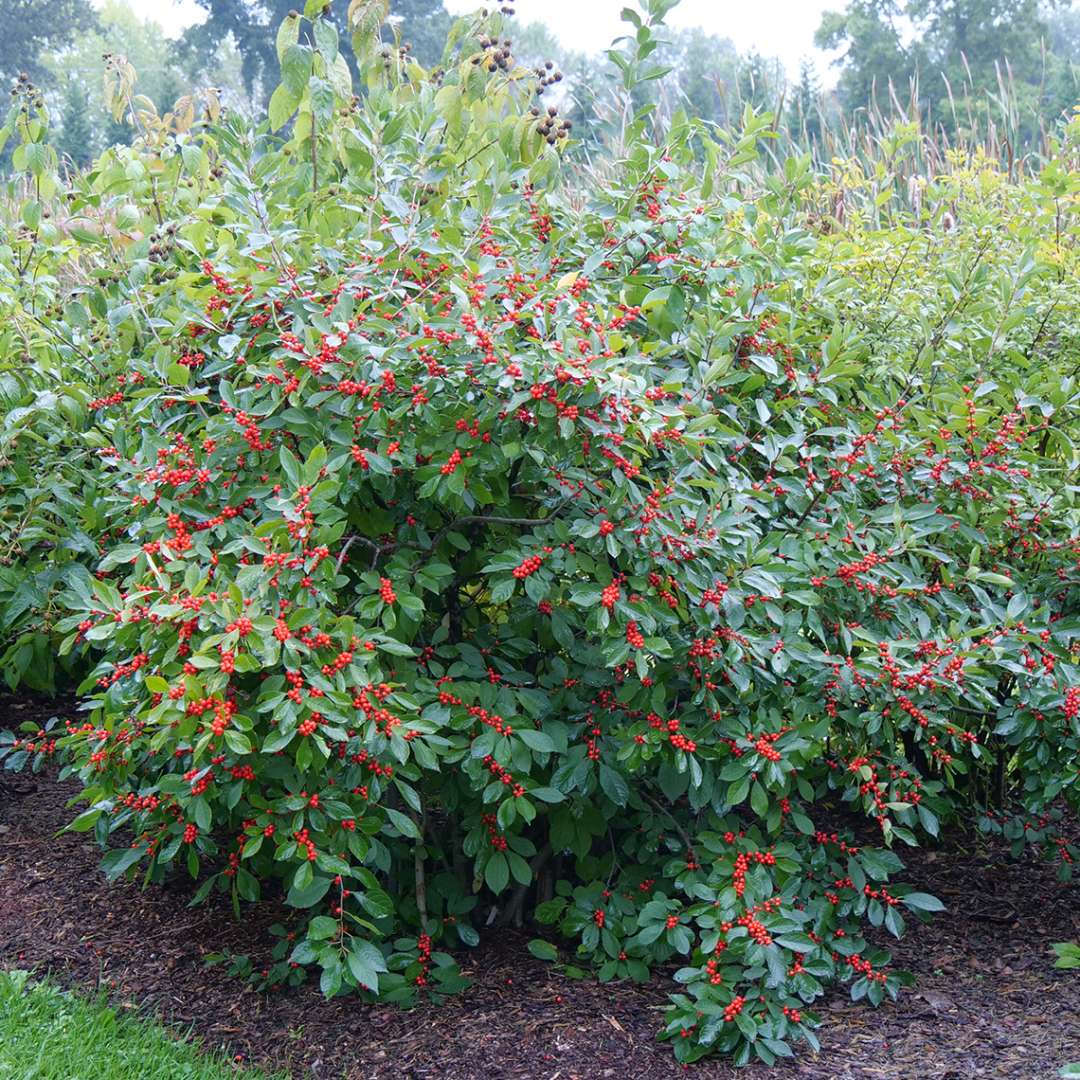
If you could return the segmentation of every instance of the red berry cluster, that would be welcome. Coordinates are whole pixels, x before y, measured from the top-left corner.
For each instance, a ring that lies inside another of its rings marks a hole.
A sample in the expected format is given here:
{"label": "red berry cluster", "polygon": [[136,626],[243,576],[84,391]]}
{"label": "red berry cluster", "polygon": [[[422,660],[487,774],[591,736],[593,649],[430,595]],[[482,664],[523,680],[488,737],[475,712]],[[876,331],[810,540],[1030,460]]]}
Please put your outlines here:
{"label": "red berry cluster", "polygon": [[529,577],[540,569],[543,563],[543,557],[536,555],[527,557],[516,567],[512,571],[512,576],[516,579],[520,580]]}

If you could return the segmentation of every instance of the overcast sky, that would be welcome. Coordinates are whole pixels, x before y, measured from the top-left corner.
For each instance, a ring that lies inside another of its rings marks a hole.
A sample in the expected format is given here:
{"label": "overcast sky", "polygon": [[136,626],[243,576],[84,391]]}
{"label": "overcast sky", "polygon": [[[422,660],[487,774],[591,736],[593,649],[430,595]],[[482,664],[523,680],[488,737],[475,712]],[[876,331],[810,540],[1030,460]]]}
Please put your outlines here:
{"label": "overcast sky", "polygon": [[[819,69],[827,68],[827,59],[813,47],[813,36],[824,10],[844,8],[845,0],[683,0],[666,18],[673,27],[700,27],[711,33],[731,38],[742,53],[756,50],[766,56],[778,56],[794,74],[802,57],[812,58]],[[632,0],[514,0],[517,16],[524,21],[545,22],[566,46],[583,51],[600,51],[624,31],[618,15],[625,6],[638,7]],[[445,0],[447,9],[456,14],[471,10],[478,6],[475,0]]]}
{"label": "overcast sky", "polygon": [[[683,0],[667,19],[675,27],[700,27],[711,33],[731,38],[743,53],[755,49],[765,55],[777,56],[794,75],[803,56],[811,58],[822,75],[826,74],[828,59],[813,48],[813,36],[824,10],[844,8],[844,0]],[[545,22],[567,48],[595,52],[604,48],[622,32],[619,14],[624,6],[636,6],[633,0],[515,0],[517,15],[521,20]],[[199,18],[199,9],[193,0],[131,0],[136,11],[160,22],[169,34],[176,34]],[[445,0],[448,10],[457,14],[483,6],[481,0]],[[499,0],[487,0],[490,7]]]}

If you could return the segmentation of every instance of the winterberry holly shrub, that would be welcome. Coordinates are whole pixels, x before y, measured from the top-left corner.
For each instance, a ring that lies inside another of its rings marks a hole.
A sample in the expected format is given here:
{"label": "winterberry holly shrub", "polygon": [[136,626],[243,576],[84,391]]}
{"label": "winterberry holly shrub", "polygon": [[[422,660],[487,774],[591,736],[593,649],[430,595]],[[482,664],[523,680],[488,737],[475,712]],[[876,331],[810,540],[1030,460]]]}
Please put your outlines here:
{"label": "winterberry holly shrub", "polygon": [[[876,1005],[903,983],[880,942],[942,903],[902,881],[897,845],[912,845],[985,806],[1006,781],[1046,837],[1062,805],[1076,804],[1080,701],[1074,604],[1080,550],[1073,499],[1075,383],[1043,350],[1070,346],[1058,313],[1072,233],[1017,271],[984,242],[985,222],[962,222],[941,280],[927,251],[893,271],[899,236],[938,255],[934,219],[850,217],[841,231],[819,228],[820,182],[799,159],[772,175],[751,171],[771,120],[750,115],[736,136],[679,116],[655,146],[643,112],[629,122],[626,155],[599,184],[561,164],[570,133],[513,63],[499,14],[457,25],[442,71],[428,72],[375,37],[383,4],[352,2],[361,99],[318,2],[278,31],[283,80],[259,131],[231,122],[151,128],[140,147],[108,153],[74,195],[139,227],[92,316],[110,327],[87,443],[102,557],[66,585],[60,654],[92,657],[85,718],[11,738],[2,751],[14,767],[58,753],[87,807],[71,825],[110,846],[104,869],[159,880],[179,869],[241,905],[274,896],[296,910],[261,978],[272,987],[316,968],[323,990],[411,1004],[464,986],[453,956],[493,923],[551,926],[535,955],[591,962],[602,981],[672,970],[677,984],[662,1030],[682,1062],[716,1052],[771,1062],[813,1037],[813,1005],[831,982]],[[652,0],[621,57],[629,89],[645,77],[665,3]],[[1029,231],[1038,233],[1040,188],[1031,188]]]}

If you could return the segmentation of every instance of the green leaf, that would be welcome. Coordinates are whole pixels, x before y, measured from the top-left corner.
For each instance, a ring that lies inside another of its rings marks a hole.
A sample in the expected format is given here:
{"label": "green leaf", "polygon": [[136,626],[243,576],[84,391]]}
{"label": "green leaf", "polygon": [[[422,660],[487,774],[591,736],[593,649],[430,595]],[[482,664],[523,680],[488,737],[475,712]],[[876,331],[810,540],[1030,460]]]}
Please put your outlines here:
{"label": "green leaf", "polygon": [[606,796],[618,806],[625,806],[629,798],[629,788],[626,781],[620,772],[602,763],[599,769],[599,775],[600,785]]}
{"label": "green leaf", "polygon": [[330,83],[314,76],[308,82],[308,94],[314,116],[325,125],[331,121],[336,103],[334,91]]}
{"label": "green leaf", "polygon": [[379,988],[379,974],[388,971],[387,966],[381,950],[371,942],[354,937],[346,961],[350,972],[359,985],[377,993]]}
{"label": "green leaf", "polygon": [[320,978],[320,991],[327,997],[332,997],[340,991],[342,983],[342,969],[340,960],[335,956],[324,961],[324,966]]}
{"label": "green leaf", "polygon": [[332,879],[324,877],[315,877],[310,884],[302,888],[292,887],[287,894],[286,903],[293,907],[302,908],[311,907],[320,902],[329,890]]}
{"label": "green leaf", "polygon": [[394,639],[387,639],[379,643],[379,649],[390,654],[400,656],[411,657],[415,655],[414,649],[404,643]]}
{"label": "green leaf", "polygon": [[896,906],[892,905],[888,905],[885,912],[884,919],[884,924],[891,934],[897,938],[902,937],[905,927],[904,921]]}
{"label": "green leaf", "polygon": [[146,854],[145,845],[139,845],[135,847],[111,850],[102,858],[101,867],[109,880],[114,880],[141,860]]}
{"label": "green leaf", "polygon": [[540,787],[529,790],[528,794],[536,799],[546,803],[558,803],[565,800],[565,795],[556,789],[549,787]]}
{"label": "green leaf", "polygon": [[325,467],[328,455],[325,445],[320,442],[311,451],[303,466],[302,475],[303,481],[306,486],[314,486],[318,480],[321,470]]}
{"label": "green leaf", "polygon": [[750,795],[751,806],[754,812],[759,818],[763,818],[768,814],[769,806],[769,801],[767,793],[759,782],[754,781],[751,788]]}
{"label": "green leaf", "polygon": [[414,820],[404,813],[390,807],[383,808],[391,823],[403,836],[417,840],[421,838],[420,831]]}
{"label": "green leaf", "polygon": [[484,875],[487,886],[497,895],[508,885],[510,873],[508,861],[502,852],[496,852],[491,855],[486,865]]}
{"label": "green leaf", "polygon": [[529,729],[515,729],[514,733],[531,749],[536,752],[549,753],[555,751],[555,745],[549,736],[545,732]]}
{"label": "green leaf", "polygon": [[558,951],[554,945],[541,939],[533,939],[528,942],[527,947],[530,953],[537,958],[546,961],[556,961],[558,958]]}
{"label": "green leaf", "polygon": [[307,45],[293,44],[287,47],[281,62],[282,83],[279,89],[283,89],[292,97],[299,101],[311,77],[313,58],[311,49]]}
{"label": "green leaf", "polygon": [[945,905],[936,897],[927,893],[914,892],[902,897],[902,902],[907,906],[913,909],[930,912],[945,911]]}
{"label": "green leaf", "polygon": [[250,753],[252,749],[251,744],[246,735],[241,732],[231,729],[227,729],[224,734],[225,741],[230,750],[235,754],[242,755]]}
{"label": "green leaf", "polygon": [[80,814],[66,827],[68,831],[79,832],[86,832],[93,828],[97,821],[101,816],[103,811],[102,808],[96,807],[87,810]]}
{"label": "green leaf", "polygon": [[751,782],[749,776],[744,776],[741,780],[734,782],[729,788],[726,797],[728,804],[734,807],[740,805],[746,798],[749,793]]}
{"label": "green leaf", "polygon": [[268,117],[271,131],[277,132],[289,121],[295,112],[301,100],[301,94],[293,92],[283,84],[277,87],[271,96],[268,108]]}
{"label": "green leaf", "polygon": [[383,21],[389,13],[389,0],[352,0],[348,9],[350,26],[353,32],[353,46],[358,55],[362,55],[377,33]]}
{"label": "green leaf", "polygon": [[298,459],[287,446],[282,446],[279,455],[280,466],[284,472],[289,484],[295,492],[302,484],[301,466]]}
{"label": "green leaf", "polygon": [[262,747],[262,753],[271,754],[282,750],[291,743],[296,731],[289,731],[287,732],[277,732],[268,736]]}
{"label": "green leaf", "polygon": [[329,65],[333,63],[338,53],[338,33],[336,28],[331,22],[324,18],[318,18],[314,24],[314,35],[317,49],[324,57]]}
{"label": "green leaf", "polygon": [[337,934],[339,927],[338,921],[328,916],[317,916],[311,920],[308,926],[308,936],[315,940],[324,940],[332,937]]}
{"label": "green leaf", "polygon": [[301,23],[301,19],[293,15],[288,15],[278,27],[275,44],[279,65],[283,60],[287,49],[298,42]]}

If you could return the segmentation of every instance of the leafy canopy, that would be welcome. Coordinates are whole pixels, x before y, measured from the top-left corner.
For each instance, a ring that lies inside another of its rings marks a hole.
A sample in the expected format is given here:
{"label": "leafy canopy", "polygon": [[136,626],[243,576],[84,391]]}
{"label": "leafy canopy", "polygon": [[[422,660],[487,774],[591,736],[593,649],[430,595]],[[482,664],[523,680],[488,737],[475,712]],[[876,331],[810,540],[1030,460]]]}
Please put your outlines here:
{"label": "leafy canopy", "polygon": [[[57,661],[87,669],[85,717],[3,737],[6,765],[38,768],[55,756],[83,788],[74,830],[95,834],[109,875],[186,873],[237,908],[279,890],[296,915],[281,931],[266,983],[297,982],[316,969],[322,990],[406,1003],[462,989],[456,958],[489,923],[553,926],[534,954],[592,964],[601,980],[640,978],[678,962],[663,1033],[682,1062],[717,1052],[771,1063],[814,1037],[814,1004],[834,982],[875,1006],[904,983],[865,926],[896,934],[943,904],[904,881],[897,848],[972,819],[1049,850],[1067,875],[1075,854],[1055,830],[1059,804],[1078,802],[1076,327],[1075,122],[1040,175],[1016,181],[987,162],[961,163],[928,186],[909,185],[904,133],[870,176],[852,161],[819,178],[803,156],[766,170],[759,151],[774,122],[748,109],[732,134],[680,115],[656,142],[638,88],[663,76],[656,29],[670,0],[652,0],[611,57],[624,89],[626,153],[596,182],[564,161],[574,130],[513,57],[499,13],[455,24],[445,70],[430,71],[379,37],[383,5],[357,2],[341,27],[315,2],[280,23],[273,45],[282,73],[261,126],[220,119],[211,93],[162,115],[116,74],[141,136],[60,188],[43,101],[27,90],[5,128],[22,181],[19,228],[3,253],[3,368],[4,666],[16,682]],[[346,29],[354,42],[358,80],[343,55]]]}

